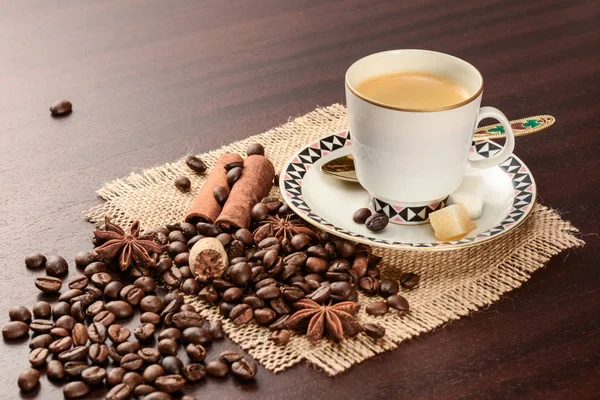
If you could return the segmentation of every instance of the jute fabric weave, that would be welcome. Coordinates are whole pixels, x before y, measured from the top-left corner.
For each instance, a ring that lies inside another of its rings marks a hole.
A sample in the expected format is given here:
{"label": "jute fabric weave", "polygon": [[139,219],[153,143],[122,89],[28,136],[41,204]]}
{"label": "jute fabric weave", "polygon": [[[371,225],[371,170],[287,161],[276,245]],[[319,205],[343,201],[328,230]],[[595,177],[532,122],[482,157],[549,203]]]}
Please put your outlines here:
{"label": "jute fabric weave", "polygon": [[[497,240],[475,247],[462,250],[427,253],[376,249],[376,253],[383,256],[382,277],[398,279],[403,272],[414,272],[421,275],[421,282],[415,290],[402,292],[411,305],[411,311],[403,316],[393,311],[379,318],[366,315],[365,306],[376,299],[360,294],[361,310],[358,317],[362,323],[373,322],[386,327],[386,337],[376,342],[364,335],[338,344],[323,339],[315,347],[303,336],[295,334],[285,347],[276,346],[269,339],[270,331],[253,323],[237,328],[225,318],[224,327],[230,338],[244,349],[271,372],[280,372],[304,360],[330,375],[335,375],[379,353],[393,349],[402,341],[434,329],[478,310],[500,299],[503,294],[520,286],[553,256],[566,249],[583,245],[582,241],[575,237],[577,230],[552,210],[537,204],[528,220],[512,232]],[[145,170],[125,178],[106,183],[97,193],[105,203],[84,212],[91,222],[101,225],[105,215],[110,215],[117,224],[128,226],[133,220],[140,220],[142,227],[152,227],[182,221],[205,178],[189,171],[183,157],[177,161]],[[249,143],[261,142],[278,172],[294,152],[304,145],[326,135],[347,128],[346,108],[338,104],[321,108],[274,129],[201,155],[202,159],[211,167],[220,155],[230,151],[244,154]],[[186,299],[211,321],[222,318],[216,309],[188,295]],[[173,179],[181,175],[189,176],[193,189],[185,195],[173,186]],[[272,195],[279,196],[278,188],[273,188]]]}

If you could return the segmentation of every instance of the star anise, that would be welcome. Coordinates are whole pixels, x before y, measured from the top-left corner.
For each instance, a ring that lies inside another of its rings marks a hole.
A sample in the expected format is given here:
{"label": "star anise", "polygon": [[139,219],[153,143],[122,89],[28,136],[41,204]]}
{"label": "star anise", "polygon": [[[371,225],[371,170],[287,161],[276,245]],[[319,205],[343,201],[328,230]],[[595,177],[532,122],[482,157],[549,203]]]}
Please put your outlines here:
{"label": "star anise", "polygon": [[288,214],[284,218],[277,215],[270,215],[263,221],[259,222],[259,226],[253,233],[255,243],[259,243],[262,239],[273,236],[280,240],[286,239],[290,242],[294,235],[301,233],[309,237],[313,241],[317,241],[318,239],[317,235],[310,229],[302,224],[302,222],[297,218],[293,218],[293,216]]}
{"label": "star anise", "polygon": [[118,257],[120,269],[123,271],[127,270],[132,262],[137,266],[146,267],[153,265],[153,260],[150,256],[150,253],[162,253],[167,248],[153,241],[153,235],[146,235],[140,236],[140,224],[138,220],[132,223],[128,234],[119,226],[111,222],[109,217],[105,217],[105,230],[95,229],[94,233],[97,243],[104,243],[95,250],[99,257],[105,260],[112,260]]}
{"label": "star anise", "polygon": [[307,298],[298,301],[294,305],[299,310],[292,315],[285,323],[286,327],[292,329],[302,329],[306,327],[306,335],[313,343],[317,343],[325,334],[337,343],[347,337],[353,337],[364,330],[361,324],[357,321],[355,317],[360,307],[360,303],[349,301],[341,302],[334,305],[321,305]]}

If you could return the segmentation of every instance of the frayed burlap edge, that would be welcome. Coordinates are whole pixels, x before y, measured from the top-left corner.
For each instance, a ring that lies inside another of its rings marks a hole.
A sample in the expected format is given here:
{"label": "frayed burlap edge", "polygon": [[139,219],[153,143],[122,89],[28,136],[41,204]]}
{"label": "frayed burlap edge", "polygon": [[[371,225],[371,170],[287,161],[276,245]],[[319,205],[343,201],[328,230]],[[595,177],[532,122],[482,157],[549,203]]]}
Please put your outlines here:
{"label": "frayed burlap edge", "polygon": [[[330,375],[335,375],[358,363],[385,351],[396,348],[401,341],[432,330],[450,321],[460,318],[499,300],[501,295],[520,286],[553,256],[566,249],[583,245],[583,241],[575,237],[577,230],[553,211],[537,204],[528,220],[516,230],[497,240],[472,248],[457,251],[425,253],[376,250],[385,258],[381,267],[382,276],[397,279],[402,272],[412,271],[421,274],[421,283],[417,289],[402,293],[411,303],[411,313],[402,314],[391,312],[381,317],[371,317],[364,312],[365,305],[376,299],[360,294],[359,301],[362,306],[359,315],[361,322],[374,322],[386,327],[386,337],[376,342],[363,335],[339,344],[324,340],[314,346],[302,335],[294,335],[286,347],[275,346],[269,339],[270,331],[253,323],[239,327],[223,319],[225,330],[231,339],[271,372],[280,372],[304,360]],[[152,168],[106,184],[97,194],[106,202],[85,212],[90,221],[100,225],[105,215],[111,215],[117,224],[127,225],[137,218],[147,227],[181,221],[204,179],[190,172],[182,159],[175,162]],[[341,104],[319,109],[263,134],[254,136],[202,155],[203,159],[211,166],[222,153],[229,152],[243,153],[250,142],[260,142],[266,146],[268,155],[278,170],[299,147],[329,133],[344,129],[346,125],[346,110]],[[193,296],[186,296],[186,300],[191,303],[209,320],[222,319],[217,309],[201,302]],[[190,177],[194,190],[186,195],[173,189],[172,180],[181,174]],[[271,194],[279,195],[275,188]]]}

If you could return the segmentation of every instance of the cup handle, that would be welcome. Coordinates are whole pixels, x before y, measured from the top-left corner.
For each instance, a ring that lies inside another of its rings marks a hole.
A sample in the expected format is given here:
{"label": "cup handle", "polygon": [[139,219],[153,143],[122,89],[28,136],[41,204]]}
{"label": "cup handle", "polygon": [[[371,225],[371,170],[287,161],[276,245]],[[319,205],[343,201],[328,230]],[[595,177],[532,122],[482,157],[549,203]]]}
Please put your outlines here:
{"label": "cup handle", "polygon": [[499,110],[493,107],[481,107],[478,113],[476,126],[478,126],[480,121],[486,118],[493,118],[500,122],[504,128],[506,137],[505,143],[501,151],[497,154],[491,157],[480,160],[468,160],[469,166],[474,169],[484,169],[493,167],[498,165],[504,161],[513,153],[515,142],[515,137],[509,121],[505,115]]}

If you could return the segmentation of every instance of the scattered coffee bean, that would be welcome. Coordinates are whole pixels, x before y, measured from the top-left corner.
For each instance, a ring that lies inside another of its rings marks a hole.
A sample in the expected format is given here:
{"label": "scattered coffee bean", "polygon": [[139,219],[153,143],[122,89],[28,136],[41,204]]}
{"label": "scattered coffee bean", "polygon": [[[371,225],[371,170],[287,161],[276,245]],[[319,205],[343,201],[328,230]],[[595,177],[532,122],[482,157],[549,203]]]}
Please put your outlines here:
{"label": "scattered coffee bean", "polygon": [[215,198],[216,201],[221,205],[225,204],[226,201],[229,195],[229,189],[223,186],[216,186],[213,190],[213,194]]}
{"label": "scattered coffee bean", "polygon": [[71,334],[72,341],[74,346],[82,346],[86,344],[88,340],[88,333],[87,329],[84,324],[80,323],[76,323],[73,327]]}
{"label": "scattered coffee bean", "polygon": [[227,173],[226,180],[227,178],[227,184],[231,187],[234,185],[237,180],[241,177],[243,170],[241,167],[237,167],[230,169]]}
{"label": "scattered coffee bean", "polygon": [[50,360],[47,365],[46,369],[46,373],[49,380],[58,381],[65,379],[65,372],[63,364],[57,360]]}
{"label": "scattered coffee bean", "polygon": [[84,268],[86,267],[93,262],[97,261],[97,254],[94,252],[79,252],[75,254],[74,260],[77,268]]}
{"label": "scattered coffee bean", "polygon": [[275,319],[277,315],[276,312],[269,308],[260,308],[262,309],[258,309],[254,310],[254,317],[256,321],[259,325],[266,326],[270,324]]}
{"label": "scattered coffee bean", "polygon": [[371,303],[366,306],[365,310],[369,315],[373,315],[377,316],[386,314],[388,311],[388,304],[384,301],[376,301],[372,303]]}
{"label": "scattered coffee bean", "polygon": [[86,383],[90,385],[98,385],[102,383],[106,376],[106,369],[96,366],[91,366],[93,367],[89,367],[82,371],[81,376],[82,380]]}
{"label": "scattered coffee bean", "polygon": [[384,279],[380,281],[379,292],[380,296],[384,297],[384,298],[397,294],[399,290],[399,285],[397,281],[389,279]]}
{"label": "scattered coffee bean", "polygon": [[252,220],[253,220],[257,222],[263,221],[269,214],[269,209],[267,205],[263,203],[257,203],[253,208],[251,212]]}
{"label": "scattered coffee bean", "polygon": [[114,314],[117,318],[121,319],[130,317],[133,313],[133,309],[132,309],[131,305],[124,301],[120,300],[116,300],[110,302],[105,305],[106,309]]}
{"label": "scattered coffee bean", "polygon": [[145,396],[156,391],[156,390],[157,389],[152,386],[145,384],[139,384],[141,385],[137,385],[133,391],[134,396],[140,398]]}
{"label": "scattered coffee bean", "polygon": [[397,295],[392,295],[387,298],[386,301],[389,306],[390,307],[395,309],[399,311],[406,312],[410,311],[410,307],[408,302],[403,296]]}
{"label": "scattered coffee bean", "polygon": [[186,346],[186,354],[188,355],[189,359],[195,362],[199,362],[203,361],[206,357],[207,352],[205,348],[200,344],[197,344],[191,343]]}
{"label": "scattered coffee bean", "polygon": [[183,368],[183,364],[181,360],[177,357],[173,356],[165,356],[161,361],[161,365],[165,371],[165,374],[169,375],[170,374],[179,374],[182,368]]}
{"label": "scattered coffee bean", "polygon": [[92,343],[89,348],[88,356],[90,360],[93,364],[104,364],[108,357],[108,347],[104,344]]}
{"label": "scattered coffee bean", "polygon": [[360,224],[364,224],[367,220],[372,214],[371,210],[368,208],[359,208],[353,215],[353,221],[356,223]]}
{"label": "scattered coffee bean", "polygon": [[115,386],[121,383],[122,383],[123,378],[127,372],[124,368],[118,367],[116,368],[111,369],[107,372],[106,381],[109,386]]}
{"label": "scattered coffee bean", "polygon": [[174,180],[174,184],[176,188],[185,193],[189,191],[191,187],[191,183],[190,179],[184,176],[179,176]]}
{"label": "scattered coffee bean", "polygon": [[45,348],[40,348],[35,349],[30,352],[29,357],[29,361],[33,367],[38,368],[45,364],[47,358],[49,354],[49,350]]}
{"label": "scattered coffee bean", "polygon": [[48,276],[55,277],[59,277],[65,275],[68,271],[68,265],[66,260],[62,257],[58,255],[52,255],[48,256],[45,265],[45,269]]}
{"label": "scattered coffee bean", "polygon": [[33,350],[33,349],[38,348],[48,348],[51,343],[56,339],[49,334],[42,334],[32,338],[29,344],[29,348]]}
{"label": "scattered coffee bean", "polygon": [[389,222],[389,218],[384,214],[380,213],[376,213],[367,218],[365,225],[368,230],[374,232],[378,232],[382,230],[387,226]]}
{"label": "scattered coffee bean", "polygon": [[237,167],[243,167],[243,161],[233,161],[235,162],[230,162],[225,164],[224,166],[225,170],[229,171],[231,169]]}
{"label": "scattered coffee bean", "polygon": [[253,317],[253,311],[251,307],[246,304],[238,304],[230,311],[229,317],[235,325],[242,325],[247,323],[251,321]]}
{"label": "scattered coffee bean", "polygon": [[188,156],[186,159],[186,165],[193,171],[199,174],[204,174],[204,173],[207,169],[206,165],[199,157],[195,156]]}
{"label": "scattered coffee bean", "polygon": [[165,372],[162,366],[158,364],[152,364],[145,368],[145,369],[142,375],[145,382],[150,384],[154,383],[157,378],[164,375]]}
{"label": "scattered coffee bean", "polygon": [[23,371],[19,374],[18,381],[18,385],[21,391],[28,392],[32,390],[37,386],[39,382],[40,374],[36,369],[30,368]]}
{"label": "scattered coffee bean", "polygon": [[382,338],[385,334],[385,328],[381,327],[380,325],[369,323],[363,325],[365,333],[365,334],[374,339],[378,339]]}
{"label": "scattered coffee bean", "polygon": [[34,305],[32,309],[34,317],[37,318],[46,319],[50,317],[51,315],[51,307],[49,303],[44,301],[39,301]]}
{"label": "scattered coffee bean", "polygon": [[58,360],[62,362],[77,361],[84,361],[87,356],[88,352],[88,348],[84,346],[77,346],[63,352],[58,355]]}
{"label": "scattered coffee bean", "polygon": [[265,152],[264,146],[259,143],[253,143],[248,146],[248,147],[246,152],[247,156],[255,155],[259,155],[264,156]]}
{"label": "scattered coffee bean", "polygon": [[160,352],[155,348],[151,347],[146,347],[141,349],[136,353],[145,361],[143,362],[150,364],[158,362],[161,356]]}
{"label": "scattered coffee bean", "polygon": [[45,266],[46,261],[46,257],[41,254],[37,253],[26,257],[25,260],[26,267],[32,269],[39,269]]}
{"label": "scattered coffee bean", "polygon": [[35,282],[35,286],[41,291],[48,294],[54,294],[59,292],[62,287],[62,283],[61,279],[55,277],[49,276],[39,276]]}
{"label": "scattered coffee bean", "polygon": [[111,388],[111,390],[107,393],[106,398],[108,400],[125,400],[129,398],[131,394],[133,389],[128,385],[124,383],[120,383]]}
{"label": "scattered coffee bean", "polygon": [[372,278],[368,276],[365,276],[359,280],[359,285],[362,290],[368,294],[373,295],[377,293],[379,289],[380,285],[380,281],[378,279]]}
{"label": "scattered coffee bean", "polygon": [[55,354],[61,353],[66,350],[70,349],[73,344],[72,338],[68,336],[64,337],[62,337],[52,342],[48,347],[49,351]]}
{"label": "scattered coffee bean", "polygon": [[177,354],[178,348],[178,344],[175,340],[166,338],[161,340],[160,340],[157,346],[158,346],[158,350],[162,356],[172,356]]}
{"label": "scattered coffee bean", "polygon": [[123,383],[133,388],[143,383],[143,376],[136,372],[128,372],[124,375],[123,379],[122,383]]}
{"label": "scattered coffee bean", "polygon": [[216,321],[211,321],[209,325],[209,332],[210,332],[213,339],[214,340],[219,340],[224,338],[225,334],[221,320],[214,320]]}
{"label": "scattered coffee bean", "polygon": [[139,342],[130,341],[128,342],[124,342],[119,344],[116,348],[117,352],[121,355],[132,354],[130,353],[135,353],[140,350],[141,346]]}
{"label": "scattered coffee bean", "polygon": [[171,328],[167,328],[165,329],[159,334],[158,339],[159,341],[163,339],[171,339],[175,341],[177,341],[181,340],[181,332],[178,328],[172,327]]}
{"label": "scattered coffee bean", "polygon": [[188,365],[182,370],[182,374],[187,382],[192,383],[199,382],[205,377],[206,373],[206,367],[201,364],[194,363]]}
{"label": "scattered coffee bean", "polygon": [[72,104],[70,101],[66,100],[57,100],[51,105],[49,110],[53,116],[63,115],[71,112],[72,110]]}
{"label": "scattered coffee bean", "polygon": [[57,302],[52,309],[52,313],[51,313],[53,318],[58,319],[63,316],[65,315],[69,315],[71,312],[71,305],[67,302]]}
{"label": "scattered coffee bean", "polygon": [[255,377],[257,372],[257,368],[256,364],[251,360],[244,358],[233,363],[231,367],[231,371],[234,376],[239,379],[245,381],[253,380]]}
{"label": "scattered coffee bean", "polygon": [[400,278],[400,283],[402,287],[408,289],[412,289],[418,285],[420,278],[421,277],[417,274],[411,273],[404,273]]}
{"label": "scattered coffee bean", "polygon": [[182,332],[182,336],[184,343],[189,343],[205,345],[212,341],[212,336],[209,330],[205,328],[201,327],[191,327],[186,329]]}
{"label": "scattered coffee bean", "polygon": [[143,365],[144,362],[138,354],[134,353],[130,353],[125,355],[124,355],[122,359],[121,358],[120,366],[126,370],[129,371],[134,371],[140,369]]}
{"label": "scattered coffee bean", "polygon": [[116,319],[116,317],[114,313],[110,311],[106,310],[104,310],[99,312],[95,317],[94,315],[93,321],[96,322],[100,323],[107,327],[113,324]]}
{"label": "scattered coffee bean", "polygon": [[202,327],[204,322],[204,318],[195,312],[187,311],[183,311],[177,313],[173,315],[173,325],[179,329],[185,329],[194,326]]}
{"label": "scattered coffee bean", "polygon": [[229,372],[229,368],[227,364],[221,361],[217,360],[213,360],[208,363],[206,367],[206,371],[209,376],[221,378],[226,377]]}
{"label": "scattered coffee bean", "polygon": [[152,312],[145,312],[140,315],[140,322],[143,323],[151,323],[155,325],[157,325],[161,322],[160,315],[156,313]]}
{"label": "scattered coffee bean", "polygon": [[277,330],[273,331],[270,337],[270,341],[271,340],[277,345],[281,346],[285,346],[289,341],[291,336],[291,332],[290,331],[286,329],[281,329],[283,330]]}
{"label": "scattered coffee bean", "polygon": [[83,397],[89,394],[91,389],[88,385],[81,381],[74,381],[66,384],[63,389],[63,393],[65,397],[70,399]]}
{"label": "scattered coffee bean", "polygon": [[136,338],[138,341],[143,342],[152,339],[155,332],[155,325],[154,325],[150,323],[146,323],[139,326],[134,329],[134,334]]}
{"label": "scattered coffee bean", "polygon": [[31,313],[26,307],[22,306],[16,306],[9,309],[9,317],[12,321],[16,321],[27,322],[31,321]]}
{"label": "scattered coffee bean", "polygon": [[166,375],[159,377],[155,380],[155,385],[158,389],[167,393],[171,393],[176,392],[182,389],[185,383],[185,379],[181,375],[175,374]]}
{"label": "scattered coffee bean", "polygon": [[43,319],[36,319],[29,325],[29,329],[36,333],[48,333],[54,327],[54,323],[52,321]]}

